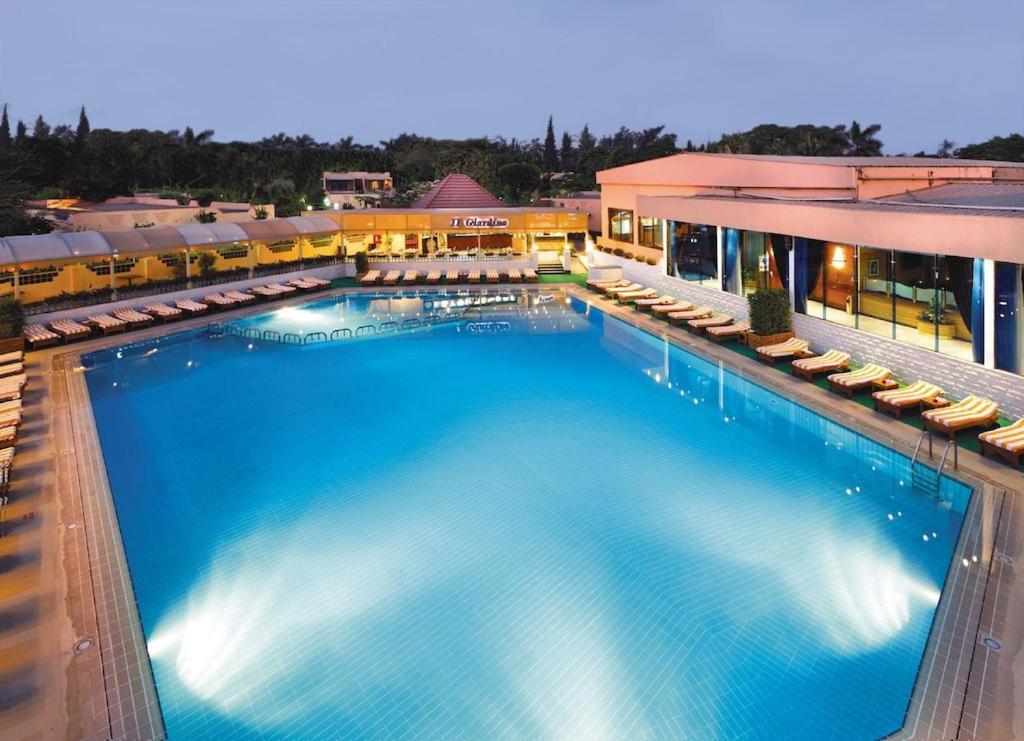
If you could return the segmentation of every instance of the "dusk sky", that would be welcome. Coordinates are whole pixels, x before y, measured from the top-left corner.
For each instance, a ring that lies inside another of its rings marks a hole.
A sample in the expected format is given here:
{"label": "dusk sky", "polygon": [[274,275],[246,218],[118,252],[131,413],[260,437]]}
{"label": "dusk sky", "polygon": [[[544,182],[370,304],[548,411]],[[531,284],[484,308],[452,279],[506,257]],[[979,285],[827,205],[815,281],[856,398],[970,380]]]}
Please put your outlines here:
{"label": "dusk sky", "polygon": [[0,0],[0,102],[7,102],[12,119],[75,123],[79,104],[86,104],[93,128],[214,129],[218,140],[257,139],[280,131],[333,141],[347,135],[368,144],[406,132],[439,137],[496,136],[542,138],[548,113],[554,115],[557,131],[577,132],[587,122],[595,134],[663,124],[680,138],[700,142],[762,123],[881,123],[885,154],[933,150],[944,137],[963,145],[1024,129],[1024,0],[969,2],[825,2],[818,0],[650,2],[568,2],[520,0],[473,2],[175,0],[171,1]]}

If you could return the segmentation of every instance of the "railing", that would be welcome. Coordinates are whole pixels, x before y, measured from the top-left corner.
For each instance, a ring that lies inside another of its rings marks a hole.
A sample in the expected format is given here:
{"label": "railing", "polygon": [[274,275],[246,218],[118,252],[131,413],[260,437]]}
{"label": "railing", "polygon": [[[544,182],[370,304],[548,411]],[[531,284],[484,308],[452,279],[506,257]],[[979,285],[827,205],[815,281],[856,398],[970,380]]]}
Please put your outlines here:
{"label": "railing", "polygon": [[411,253],[407,255],[379,254],[368,252],[367,256],[370,262],[375,263],[410,262],[437,263],[454,263],[492,260],[497,261],[531,261],[531,255],[527,253],[500,253],[483,251],[479,253],[474,252],[464,253],[443,254],[433,253],[426,255],[419,253]]}
{"label": "railing", "polygon": [[400,325],[394,321],[387,321],[377,325],[369,324],[358,327],[354,332],[349,328],[337,328],[328,333],[324,331],[314,331],[303,334],[290,332],[284,333],[271,329],[261,330],[255,327],[243,327],[236,324],[217,322],[209,322],[206,327],[206,336],[214,339],[229,336],[235,336],[248,340],[304,346],[330,343],[428,329],[433,326],[461,321],[465,318],[464,313],[450,313],[443,316],[434,314],[419,318],[406,319]]}

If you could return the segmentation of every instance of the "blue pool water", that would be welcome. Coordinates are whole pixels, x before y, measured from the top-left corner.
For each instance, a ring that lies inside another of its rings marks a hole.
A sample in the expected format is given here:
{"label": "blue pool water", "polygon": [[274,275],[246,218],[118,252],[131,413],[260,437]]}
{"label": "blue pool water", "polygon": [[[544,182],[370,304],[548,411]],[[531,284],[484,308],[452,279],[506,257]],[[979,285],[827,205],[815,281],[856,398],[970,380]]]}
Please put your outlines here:
{"label": "blue pool water", "polygon": [[244,327],[300,333],[446,313],[457,316],[430,329],[329,345],[295,346],[193,332],[86,357],[88,382],[166,725],[172,738],[460,737],[877,738],[900,727],[969,496],[967,487],[946,479],[941,502],[910,490],[907,459],[708,362],[561,295],[502,294],[507,298],[459,317],[468,294],[328,300],[244,320]]}

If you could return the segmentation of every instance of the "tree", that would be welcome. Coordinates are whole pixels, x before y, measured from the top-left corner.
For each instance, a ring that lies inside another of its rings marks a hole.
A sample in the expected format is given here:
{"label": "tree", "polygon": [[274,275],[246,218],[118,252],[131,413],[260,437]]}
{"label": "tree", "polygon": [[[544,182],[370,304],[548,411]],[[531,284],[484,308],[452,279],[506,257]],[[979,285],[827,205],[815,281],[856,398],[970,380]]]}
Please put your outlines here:
{"label": "tree", "polygon": [[585,124],[579,136],[579,152],[582,154],[589,154],[593,149],[596,143],[595,137],[590,132],[588,124]]}
{"label": "tree", "polygon": [[78,123],[75,134],[75,145],[80,148],[85,144],[90,132],[90,124],[83,104],[80,110],[79,122]]}
{"label": "tree", "polygon": [[213,271],[216,260],[215,255],[209,251],[204,251],[199,254],[197,263],[200,274],[203,277],[208,277]]}
{"label": "tree", "polygon": [[201,209],[195,216],[195,222],[203,224],[207,224],[216,222],[217,216],[216,212],[211,212]]}
{"label": "tree", "polygon": [[881,156],[882,142],[874,137],[881,129],[881,124],[872,124],[862,129],[859,123],[855,119],[850,126],[848,134],[849,142],[847,153],[852,156]]}
{"label": "tree", "polygon": [[540,183],[541,172],[537,166],[529,162],[511,162],[498,168],[497,175],[499,180],[505,188],[512,201],[519,203],[523,196],[536,190]]}
{"label": "tree", "polygon": [[543,161],[545,172],[549,173],[557,171],[558,167],[558,154],[556,148],[555,136],[553,124],[553,117],[549,116],[543,151]]}
{"label": "tree", "polygon": [[571,172],[574,168],[575,162],[575,158],[573,148],[573,143],[571,135],[566,130],[562,136],[560,154],[560,159],[561,167],[563,171]]}
{"label": "tree", "polygon": [[16,127],[15,144],[22,144],[27,137],[27,128],[23,120],[18,120]]}
{"label": "tree", "polygon": [[997,136],[978,144],[967,145],[956,150],[954,155],[958,158],[1024,162],[1024,136],[1019,133],[1012,133],[1005,137]]}
{"label": "tree", "polygon": [[40,114],[35,121],[32,135],[34,139],[40,140],[48,138],[51,132],[50,126],[45,121],[42,115]]}
{"label": "tree", "polygon": [[11,135],[7,109],[7,105],[4,103],[0,120],[0,147],[6,147],[10,145],[11,141]]}

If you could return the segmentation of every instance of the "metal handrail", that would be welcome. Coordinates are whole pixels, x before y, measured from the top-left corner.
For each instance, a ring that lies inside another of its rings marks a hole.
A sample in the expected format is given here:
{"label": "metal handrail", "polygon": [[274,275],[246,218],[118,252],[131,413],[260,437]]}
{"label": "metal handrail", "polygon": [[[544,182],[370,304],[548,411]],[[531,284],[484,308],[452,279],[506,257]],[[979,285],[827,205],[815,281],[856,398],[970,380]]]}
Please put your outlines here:
{"label": "metal handrail", "polygon": [[321,331],[314,331],[316,332],[307,333],[303,339],[302,344],[308,344],[324,342],[328,342],[328,337],[326,333]]}
{"label": "metal handrail", "polygon": [[374,325],[364,325],[357,328],[355,335],[357,338],[368,334],[373,335],[377,335],[377,327]]}
{"label": "metal handrail", "polygon": [[332,331],[330,335],[330,341],[335,341],[339,336],[344,339],[350,339],[354,336],[351,330],[347,328],[340,328]]}
{"label": "metal handrail", "polygon": [[381,324],[379,326],[378,332],[382,334],[384,333],[388,333],[397,331],[398,327],[397,322],[393,321],[389,321]]}
{"label": "metal handrail", "polygon": [[302,339],[300,335],[296,333],[285,333],[282,337],[281,341],[286,344],[302,344]]}
{"label": "metal handrail", "polygon": [[940,465],[937,470],[937,476],[941,478],[942,472],[946,462],[950,447],[952,447],[954,454],[954,469],[958,469],[958,448],[955,439],[951,439],[948,443],[941,459]]}

